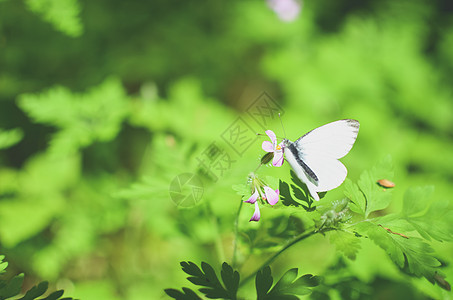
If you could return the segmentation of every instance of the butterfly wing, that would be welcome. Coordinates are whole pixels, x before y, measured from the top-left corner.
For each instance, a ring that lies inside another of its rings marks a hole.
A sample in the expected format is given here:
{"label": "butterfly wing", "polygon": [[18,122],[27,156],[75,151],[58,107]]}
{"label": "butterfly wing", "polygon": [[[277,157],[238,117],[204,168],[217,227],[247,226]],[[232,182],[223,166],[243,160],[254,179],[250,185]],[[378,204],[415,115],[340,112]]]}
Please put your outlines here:
{"label": "butterfly wing", "polygon": [[351,149],[357,137],[360,124],[357,120],[347,119],[333,122],[312,130],[294,142],[300,160],[304,162],[313,172],[317,178],[309,178],[314,185],[313,189],[317,192],[327,191],[338,187],[345,180],[347,173],[347,169],[338,159],[344,157]]}

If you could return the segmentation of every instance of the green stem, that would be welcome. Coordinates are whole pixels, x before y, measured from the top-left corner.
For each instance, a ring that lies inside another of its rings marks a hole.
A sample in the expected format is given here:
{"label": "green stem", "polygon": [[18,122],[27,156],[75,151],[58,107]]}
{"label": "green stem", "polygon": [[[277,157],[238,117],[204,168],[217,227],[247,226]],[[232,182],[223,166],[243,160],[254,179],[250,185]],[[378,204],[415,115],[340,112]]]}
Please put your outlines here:
{"label": "green stem", "polygon": [[235,268],[237,261],[237,248],[238,232],[238,228],[240,212],[243,205],[242,196],[241,196],[239,208],[238,208],[235,221],[234,228],[234,241],[232,263],[232,267]]}
{"label": "green stem", "polygon": [[279,251],[272,256],[261,265],[256,271],[252,273],[242,281],[241,282],[239,286],[242,286],[255,276],[258,271],[269,265],[282,253],[293,245],[317,233],[319,233],[320,232],[313,228],[311,230],[300,235],[287,244]]}
{"label": "green stem", "polygon": [[253,172],[254,173],[258,171],[258,170],[262,165],[262,164],[261,162]]}

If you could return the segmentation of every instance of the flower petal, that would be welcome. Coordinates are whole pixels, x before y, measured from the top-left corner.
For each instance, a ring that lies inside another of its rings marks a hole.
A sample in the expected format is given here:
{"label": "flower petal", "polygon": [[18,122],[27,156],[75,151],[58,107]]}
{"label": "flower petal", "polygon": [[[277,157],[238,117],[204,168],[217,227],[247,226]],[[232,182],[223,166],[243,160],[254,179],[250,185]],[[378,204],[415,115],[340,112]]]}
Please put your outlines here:
{"label": "flower petal", "polygon": [[276,145],[276,137],[275,133],[271,130],[268,130],[264,132],[269,136],[269,137],[271,140],[273,145]]}
{"label": "flower petal", "polygon": [[267,141],[263,141],[262,145],[262,149],[267,152],[274,152],[273,144],[271,142]]}
{"label": "flower petal", "polygon": [[254,213],[249,221],[249,222],[252,221],[259,221],[260,219],[260,211],[258,206],[258,202],[255,202],[255,209]]}
{"label": "flower petal", "polygon": [[272,163],[273,166],[278,167],[282,166],[284,160],[283,156],[283,152],[281,151],[277,151],[273,153],[275,154],[274,155]]}
{"label": "flower petal", "polygon": [[252,204],[256,202],[258,198],[259,195],[257,190],[255,187],[255,192],[251,195],[249,199],[243,202],[249,203],[253,203]]}
{"label": "flower petal", "polygon": [[266,197],[267,202],[271,205],[275,205],[278,202],[279,198],[279,194],[275,191],[269,187],[267,186],[265,186],[264,189]]}

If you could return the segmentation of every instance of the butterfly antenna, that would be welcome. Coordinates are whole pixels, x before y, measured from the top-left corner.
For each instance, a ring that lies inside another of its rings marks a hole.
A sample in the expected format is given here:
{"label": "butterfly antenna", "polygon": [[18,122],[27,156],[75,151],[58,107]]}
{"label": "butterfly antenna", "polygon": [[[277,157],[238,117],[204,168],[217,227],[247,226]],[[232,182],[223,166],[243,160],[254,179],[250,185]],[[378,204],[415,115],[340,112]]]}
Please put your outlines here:
{"label": "butterfly antenna", "polygon": [[285,138],[286,138],[286,134],[285,129],[283,125],[282,118],[281,120],[281,115],[282,114],[278,113],[278,116],[283,130]]}

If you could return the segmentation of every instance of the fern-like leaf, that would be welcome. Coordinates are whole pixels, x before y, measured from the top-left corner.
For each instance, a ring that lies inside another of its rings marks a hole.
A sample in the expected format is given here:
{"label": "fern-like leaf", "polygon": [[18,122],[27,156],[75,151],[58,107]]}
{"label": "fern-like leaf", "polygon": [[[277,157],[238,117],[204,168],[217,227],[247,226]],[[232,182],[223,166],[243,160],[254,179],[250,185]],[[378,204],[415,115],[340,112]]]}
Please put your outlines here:
{"label": "fern-like leaf", "polygon": [[270,267],[268,266],[258,272],[256,276],[256,284],[257,298],[258,300],[283,299],[293,299],[295,300],[300,299],[295,295],[307,295],[312,292],[311,288],[319,285],[321,281],[320,277],[309,274],[304,275],[300,277],[297,277],[298,273],[298,269],[294,268],[287,271],[274,286],[271,290],[273,280]]}
{"label": "fern-like leaf", "polygon": [[239,284],[240,277],[238,272],[233,270],[226,262],[223,263],[221,272],[221,276],[224,286],[220,282],[213,268],[208,263],[204,262],[201,263],[201,270],[195,263],[188,261],[190,262],[181,262],[182,270],[191,276],[186,279],[196,285],[203,286],[198,290],[208,298],[214,299],[219,298],[235,300]]}
{"label": "fern-like leaf", "polygon": [[[21,292],[21,290],[24,278],[24,274],[19,274],[8,281],[0,279],[0,300],[9,299],[13,297],[17,297]],[[21,300],[33,300],[38,298],[42,296],[47,291],[48,287],[48,282],[44,281],[33,287],[25,293],[23,297],[14,299]],[[41,298],[38,300],[72,300],[73,298],[65,297],[67,298],[61,298],[64,293],[62,289],[49,294],[46,298]],[[2,273],[6,267],[8,263],[3,262],[4,256],[0,254],[0,273]]]}

